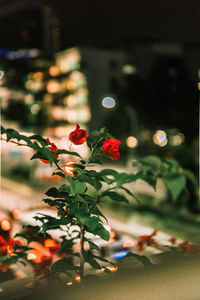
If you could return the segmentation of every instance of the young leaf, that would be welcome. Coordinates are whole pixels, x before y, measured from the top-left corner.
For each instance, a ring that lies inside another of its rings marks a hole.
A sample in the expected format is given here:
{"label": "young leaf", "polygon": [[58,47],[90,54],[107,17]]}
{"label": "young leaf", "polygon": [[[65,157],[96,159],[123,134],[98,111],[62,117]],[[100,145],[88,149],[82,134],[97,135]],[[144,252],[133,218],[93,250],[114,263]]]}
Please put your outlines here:
{"label": "young leaf", "polygon": [[173,175],[164,177],[163,180],[163,181],[167,188],[170,192],[174,201],[176,201],[176,200],[185,187],[186,183],[186,179],[184,175],[182,174],[175,174]]}
{"label": "young leaf", "polygon": [[106,191],[102,193],[102,196],[107,196],[113,200],[115,201],[122,202],[127,202],[128,204],[128,201],[124,196],[117,193],[118,192],[110,191]]}
{"label": "young leaf", "polygon": [[79,157],[82,158],[79,154],[80,153],[70,151],[63,149],[59,149],[56,151],[56,155],[62,154],[66,154]]}
{"label": "young leaf", "polygon": [[159,169],[161,165],[161,159],[159,157],[151,155],[144,157],[140,159],[140,161],[143,165],[144,164],[148,166],[151,166],[153,168]]}
{"label": "young leaf", "polygon": [[152,264],[150,260],[145,256],[136,254],[136,253],[129,252],[127,256],[126,257],[130,256],[134,257],[138,260],[145,266],[146,266],[155,265],[153,264]]}
{"label": "young leaf", "polygon": [[80,268],[76,266],[74,266],[72,265],[68,258],[65,258],[58,260],[53,264],[52,265],[50,269],[50,272],[66,272],[70,270],[77,270]]}

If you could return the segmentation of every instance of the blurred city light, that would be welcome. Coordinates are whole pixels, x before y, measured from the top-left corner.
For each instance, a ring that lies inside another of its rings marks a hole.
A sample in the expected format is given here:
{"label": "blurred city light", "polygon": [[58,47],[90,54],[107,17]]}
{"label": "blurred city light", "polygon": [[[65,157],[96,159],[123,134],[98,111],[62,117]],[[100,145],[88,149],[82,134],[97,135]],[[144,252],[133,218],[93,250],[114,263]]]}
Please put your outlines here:
{"label": "blurred city light", "polygon": [[15,209],[12,214],[13,218],[16,220],[17,220],[21,219],[22,215],[22,211],[18,209]]}
{"label": "blurred city light", "polygon": [[12,226],[11,227],[11,222],[7,219],[5,219],[1,221],[1,229],[5,231],[9,231],[10,230]]}
{"label": "blurred city light", "polygon": [[110,109],[115,107],[116,103],[115,99],[111,97],[106,97],[102,99],[102,106],[106,108]]}
{"label": "blurred city light", "polygon": [[66,174],[72,177],[74,176],[74,172],[73,174],[74,170],[74,165],[73,167],[74,163],[75,162],[69,162],[64,166],[64,170],[65,174]]}
{"label": "blurred city light", "polygon": [[163,147],[167,144],[168,140],[166,134],[166,132],[162,130],[157,130],[155,134],[153,136],[153,140],[154,144],[161,146],[159,147]]}
{"label": "blurred city light", "polygon": [[49,73],[50,75],[55,77],[59,75],[60,73],[59,67],[54,65],[49,68]]}
{"label": "blurred city light", "polygon": [[130,136],[126,139],[126,143],[129,148],[136,148],[138,145],[138,141],[135,137],[131,136]]}
{"label": "blurred city light", "polygon": [[81,279],[80,275],[77,275],[75,278],[76,281],[79,282],[81,281]]}
{"label": "blurred city light", "polygon": [[134,246],[134,242],[132,240],[128,240],[123,243],[123,248],[130,248]]}
{"label": "blurred city light", "polygon": [[108,269],[112,272],[116,272],[118,269],[118,267],[116,266],[108,266],[107,269]]}
{"label": "blurred city light", "polygon": [[198,82],[197,85],[198,90],[200,91],[200,82]]}
{"label": "blurred city light", "polygon": [[185,138],[184,134],[179,132],[180,133],[175,134],[177,135],[172,135],[170,138],[170,143],[175,146],[177,146],[183,143],[185,139]]}
{"label": "blurred city light", "polygon": [[57,93],[61,90],[61,86],[60,83],[54,80],[52,80],[48,82],[47,87],[47,91],[51,94]]}
{"label": "blurred city light", "polygon": [[128,64],[127,64],[123,66],[122,71],[124,74],[131,75],[135,75],[137,73],[137,69],[134,65]]}
{"label": "blurred city light", "polygon": [[[111,257],[114,259],[119,259],[124,257],[127,256],[127,255],[129,251],[121,251],[116,253]],[[109,270],[112,272],[115,272],[113,271]]]}
{"label": "blurred city light", "polygon": [[0,81],[4,76],[4,71],[0,71]]}

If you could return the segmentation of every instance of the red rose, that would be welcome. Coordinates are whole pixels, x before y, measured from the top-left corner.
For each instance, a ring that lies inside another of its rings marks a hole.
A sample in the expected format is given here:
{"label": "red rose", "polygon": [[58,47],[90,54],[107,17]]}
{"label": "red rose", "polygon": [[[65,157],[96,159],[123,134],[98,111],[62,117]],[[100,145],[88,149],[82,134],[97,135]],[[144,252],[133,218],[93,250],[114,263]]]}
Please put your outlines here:
{"label": "red rose", "polygon": [[76,145],[80,145],[84,143],[84,141],[85,143],[88,137],[88,131],[86,130],[80,129],[80,127],[77,123],[75,131],[71,132],[69,136],[69,140]]}
{"label": "red rose", "polygon": [[103,152],[104,152],[109,156],[113,158],[115,160],[119,159],[120,155],[119,150],[119,146],[121,143],[119,140],[112,138],[105,140],[103,144],[102,150],[98,152],[100,153],[99,154]]}
{"label": "red rose", "polygon": [[[57,154],[56,156],[56,150],[58,149],[55,144],[54,144],[47,146],[47,147],[56,158],[57,160],[58,156]],[[49,160],[41,159],[40,160],[44,163],[49,164]],[[47,137],[46,141],[49,143],[51,143],[49,139]]]}

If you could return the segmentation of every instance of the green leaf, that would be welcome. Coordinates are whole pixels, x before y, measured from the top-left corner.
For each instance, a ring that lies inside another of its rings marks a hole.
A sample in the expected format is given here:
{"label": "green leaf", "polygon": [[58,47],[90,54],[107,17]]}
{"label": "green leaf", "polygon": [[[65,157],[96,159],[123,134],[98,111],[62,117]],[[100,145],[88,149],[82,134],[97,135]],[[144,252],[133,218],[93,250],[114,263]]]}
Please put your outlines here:
{"label": "green leaf", "polygon": [[82,158],[79,154],[80,153],[70,151],[63,149],[58,149],[56,152],[57,155],[62,154],[66,154],[79,157]]}
{"label": "green leaf", "polygon": [[17,261],[17,257],[11,256],[13,257],[9,256],[0,256],[0,263],[9,264],[16,263]]}
{"label": "green leaf", "polygon": [[56,175],[61,177],[64,178],[65,178],[65,174],[61,172],[54,172],[53,171],[52,176]]}
{"label": "green leaf", "polygon": [[64,184],[60,186],[58,190],[60,194],[61,193],[70,193],[70,187],[68,185]]}
{"label": "green leaf", "polygon": [[175,174],[173,175],[164,177],[163,180],[164,183],[171,194],[172,195],[172,199],[175,201],[178,197],[185,187],[186,183],[186,179],[184,175],[182,174]]}
{"label": "green leaf", "polygon": [[60,246],[59,252],[60,254],[62,253],[66,253],[68,254],[73,252],[73,247],[74,243],[72,239],[68,240],[66,239],[64,240],[63,240]]}
{"label": "green leaf", "polygon": [[145,256],[136,254],[136,253],[129,252],[128,255],[125,257],[129,257],[128,256],[131,257],[131,256],[136,258],[138,260],[145,266],[155,265],[153,264],[152,264],[150,260]]}
{"label": "green leaf", "polygon": [[53,187],[49,189],[45,194],[48,196],[52,197],[57,198],[61,197],[61,195],[57,188]]}
{"label": "green leaf", "polygon": [[70,189],[72,196],[74,196],[78,194],[84,194],[87,188],[86,184],[85,183],[78,180],[79,179],[74,179],[69,176],[66,176],[66,178],[70,185]]}
{"label": "green leaf", "polygon": [[47,230],[50,230],[60,228],[60,225],[66,225],[72,222],[71,221],[69,218],[63,218],[59,219],[53,218],[51,219],[42,225],[42,230],[44,234],[45,234]]}
{"label": "green leaf", "polygon": [[45,140],[47,139],[45,139],[39,135],[33,135],[28,138],[38,141],[42,146],[46,146],[52,144],[50,143],[49,143]]}
{"label": "green leaf", "polygon": [[52,265],[50,269],[50,272],[66,272],[70,270],[78,270],[79,268],[80,267],[74,266],[72,265],[68,258],[64,258],[62,259],[61,259],[57,261],[53,264]]}
{"label": "green leaf", "polygon": [[6,129],[2,126],[1,127],[1,134],[2,134],[6,133]]}
{"label": "green leaf", "polygon": [[195,175],[192,171],[185,169],[184,168],[183,173],[186,177],[194,186],[198,187],[198,181]]}
{"label": "green leaf", "polygon": [[78,175],[77,179],[78,178],[81,182],[86,182],[88,183],[96,189],[98,190],[101,189],[102,185],[99,180],[96,179],[89,176],[88,176],[89,174],[89,172],[87,176],[87,174],[82,174]]}
{"label": "green leaf", "polygon": [[132,196],[137,202],[138,203],[140,203],[140,201],[131,191],[124,187],[121,187],[121,189],[125,191],[128,195]]}
{"label": "green leaf", "polygon": [[99,252],[99,247],[94,243],[92,241],[88,241],[90,249],[91,250],[98,250]]}
{"label": "green leaf", "polygon": [[128,204],[128,201],[124,196],[119,194],[119,193],[112,191],[106,191],[102,193],[103,198],[104,196],[108,196],[110,198],[115,201],[122,202],[127,202]]}
{"label": "green leaf", "polygon": [[98,263],[97,262],[95,259],[88,259],[86,260],[88,264],[89,263],[94,269],[102,269],[101,265]]}
{"label": "green leaf", "polygon": [[151,166],[153,168],[159,169],[161,165],[161,159],[159,157],[151,155],[144,157],[141,159],[140,160],[141,163],[147,165],[147,166]]}

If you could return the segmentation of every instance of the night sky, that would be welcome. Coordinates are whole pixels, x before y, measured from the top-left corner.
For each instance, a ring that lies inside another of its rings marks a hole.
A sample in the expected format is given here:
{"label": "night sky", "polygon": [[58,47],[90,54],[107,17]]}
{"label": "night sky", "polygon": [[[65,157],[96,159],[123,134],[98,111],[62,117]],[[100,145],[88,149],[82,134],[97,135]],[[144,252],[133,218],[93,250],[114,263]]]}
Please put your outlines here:
{"label": "night sky", "polygon": [[[39,4],[51,4],[54,13],[59,17],[61,25],[61,48],[65,48],[72,45],[95,45],[114,46],[125,45],[134,40],[152,40],[187,43],[194,44],[200,44],[200,36],[199,32],[200,24],[200,4],[198,0],[186,1],[187,0],[162,1],[158,0],[150,1],[143,0],[125,1],[114,0],[106,1],[87,1],[75,0],[69,1],[63,0],[51,1],[39,0],[41,1],[33,0],[28,1],[22,0],[1,0],[0,3],[0,33],[1,37],[0,46],[9,47],[20,47],[24,44],[23,33],[24,30],[29,30],[30,35],[28,43],[42,46],[41,35],[41,24],[36,23],[41,20],[41,13],[35,12],[28,12],[30,6],[35,7]],[[26,10],[21,8],[27,6]]]}

